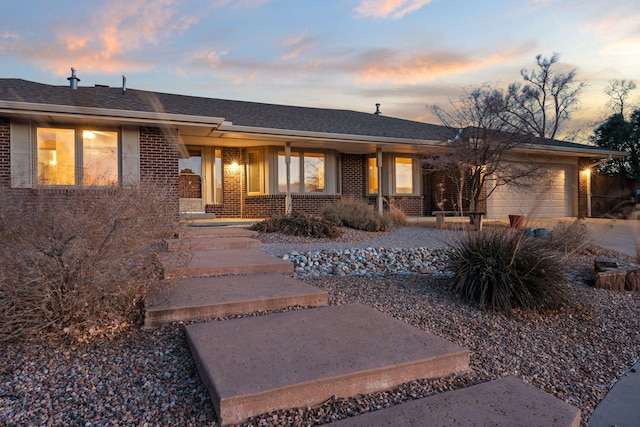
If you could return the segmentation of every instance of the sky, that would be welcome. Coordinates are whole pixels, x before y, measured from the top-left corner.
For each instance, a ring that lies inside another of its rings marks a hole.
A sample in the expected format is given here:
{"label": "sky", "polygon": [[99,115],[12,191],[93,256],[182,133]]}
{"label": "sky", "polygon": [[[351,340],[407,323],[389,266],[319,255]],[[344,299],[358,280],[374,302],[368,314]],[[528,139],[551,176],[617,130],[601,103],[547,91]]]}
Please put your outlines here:
{"label": "sky", "polygon": [[536,54],[546,57],[559,53],[558,71],[576,70],[577,79],[587,85],[580,95],[580,105],[567,129],[589,131],[605,117],[607,98],[603,91],[612,79],[636,80],[640,85],[640,7],[636,0],[563,1],[555,0],[87,0],[71,2],[59,0],[0,0],[0,77],[20,78],[55,85],[67,85],[71,67],[76,68],[81,85],[105,84],[119,87],[125,74],[129,88],[236,100],[374,112],[378,102],[383,115],[439,124],[429,108],[435,104],[445,107],[473,88],[486,84],[501,87],[521,80],[520,69],[534,70]]}

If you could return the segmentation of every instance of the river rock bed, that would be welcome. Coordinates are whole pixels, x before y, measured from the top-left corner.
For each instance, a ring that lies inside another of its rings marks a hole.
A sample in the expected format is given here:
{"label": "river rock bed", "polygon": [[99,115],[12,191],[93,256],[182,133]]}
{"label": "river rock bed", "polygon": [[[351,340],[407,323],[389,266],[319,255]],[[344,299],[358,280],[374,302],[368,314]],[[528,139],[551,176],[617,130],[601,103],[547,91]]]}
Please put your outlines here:
{"label": "river rock bed", "polygon": [[300,253],[295,251],[284,255],[282,259],[291,261],[294,265],[294,272],[299,277],[317,277],[329,275],[338,276],[360,276],[369,277],[392,276],[402,276],[412,274],[431,274],[435,276],[449,276],[453,274],[446,269],[451,251],[447,248],[436,248],[432,249],[423,247],[415,248],[368,248],[336,249],[325,249]]}

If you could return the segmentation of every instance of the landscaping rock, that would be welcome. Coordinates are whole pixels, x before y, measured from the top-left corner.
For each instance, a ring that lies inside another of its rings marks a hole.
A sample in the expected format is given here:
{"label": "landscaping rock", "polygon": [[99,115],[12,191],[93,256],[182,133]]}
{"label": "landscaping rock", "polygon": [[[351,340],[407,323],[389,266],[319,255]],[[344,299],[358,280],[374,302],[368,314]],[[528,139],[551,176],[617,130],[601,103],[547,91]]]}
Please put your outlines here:
{"label": "landscaping rock", "polygon": [[594,266],[596,273],[607,271],[614,269],[619,269],[619,263],[615,259],[599,256],[594,259]]}
{"label": "landscaping rock", "polygon": [[611,270],[609,271],[601,271],[596,274],[594,284],[595,288],[618,291],[625,291],[625,286],[627,271],[623,270]]}
{"label": "landscaping rock", "polygon": [[625,290],[628,291],[636,291],[636,292],[640,290],[640,269],[634,269],[627,272],[625,280]]}

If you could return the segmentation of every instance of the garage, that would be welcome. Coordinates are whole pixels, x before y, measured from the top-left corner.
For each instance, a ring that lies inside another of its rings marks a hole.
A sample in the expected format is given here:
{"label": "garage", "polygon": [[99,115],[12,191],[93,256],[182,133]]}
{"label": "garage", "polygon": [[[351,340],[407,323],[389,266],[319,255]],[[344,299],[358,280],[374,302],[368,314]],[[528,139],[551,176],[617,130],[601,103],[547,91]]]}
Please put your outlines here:
{"label": "garage", "polygon": [[[547,218],[552,217],[568,217],[573,216],[574,194],[574,167],[566,165],[545,165],[536,172],[536,178],[532,177],[526,186],[504,185],[498,186],[487,199],[487,218],[506,218],[511,214],[523,214],[529,217]],[[495,187],[495,181],[488,179],[487,188]]]}

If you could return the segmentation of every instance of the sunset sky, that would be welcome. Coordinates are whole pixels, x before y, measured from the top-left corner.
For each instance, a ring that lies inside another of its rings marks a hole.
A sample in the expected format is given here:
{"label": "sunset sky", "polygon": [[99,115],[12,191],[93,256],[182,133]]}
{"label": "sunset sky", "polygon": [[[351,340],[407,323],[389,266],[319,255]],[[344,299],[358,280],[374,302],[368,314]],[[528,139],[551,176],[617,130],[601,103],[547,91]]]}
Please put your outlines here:
{"label": "sunset sky", "polygon": [[[373,112],[378,102],[384,115],[438,123],[427,107],[435,103],[445,105],[468,89],[486,83],[503,86],[520,79],[520,68],[533,68],[535,55],[551,56],[555,52],[561,53],[558,69],[576,69],[578,79],[589,84],[580,97],[581,106],[572,125],[589,131],[603,116],[607,99],[603,91],[611,79],[640,80],[640,7],[637,0],[597,1],[515,0],[169,0],[38,1],[0,0],[0,68],[2,77],[17,77],[50,84],[66,85],[71,66],[76,68],[82,85],[106,84],[119,87],[123,73],[130,88],[219,98]],[[631,99],[638,100],[639,88]]]}

